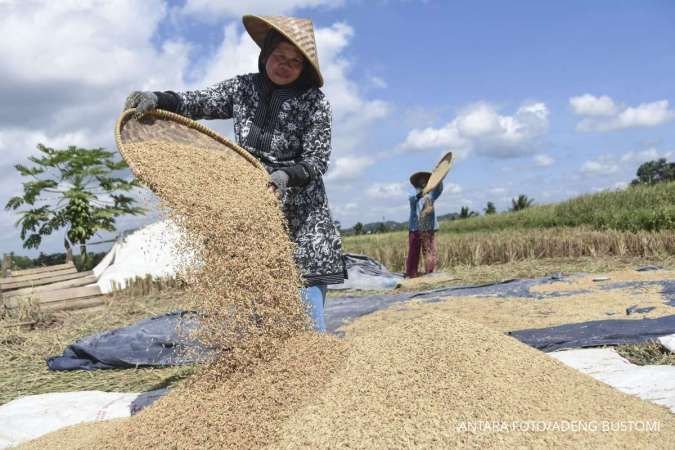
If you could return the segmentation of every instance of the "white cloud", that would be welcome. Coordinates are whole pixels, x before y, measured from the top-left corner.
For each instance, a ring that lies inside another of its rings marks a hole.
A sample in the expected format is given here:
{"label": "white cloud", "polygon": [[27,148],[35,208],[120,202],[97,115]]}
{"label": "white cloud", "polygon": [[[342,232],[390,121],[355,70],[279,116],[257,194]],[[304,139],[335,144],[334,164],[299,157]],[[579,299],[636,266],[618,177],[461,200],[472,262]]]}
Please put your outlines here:
{"label": "white cloud", "polygon": [[537,139],[547,131],[549,110],[544,103],[527,103],[522,106],[511,116],[499,114],[496,107],[486,102],[481,102],[469,106],[462,111],[450,122],[440,128],[429,127],[422,129],[413,129],[400,147],[405,150],[425,150],[442,147],[453,151],[461,159],[473,152],[490,157],[514,157],[532,153]]}
{"label": "white cloud", "polygon": [[368,80],[371,85],[376,88],[383,89],[388,87],[388,83],[383,79],[382,78],[377,76],[372,75],[368,77]]}
{"label": "white cloud", "polygon": [[262,15],[284,15],[292,13],[298,9],[303,8],[330,7],[338,7],[344,4],[344,0],[249,0],[245,2],[229,0],[187,0],[180,13],[211,23],[226,17],[239,17],[244,14],[258,12]]}
{"label": "white cloud", "polygon": [[616,161],[611,158],[606,157],[602,157],[595,160],[590,160],[583,163],[581,167],[581,172],[586,175],[609,175],[617,173],[619,170],[619,166]]}
{"label": "white cloud", "polygon": [[[157,46],[151,41],[160,22],[165,16],[164,2],[157,0],[141,2],[122,0],[105,2],[90,0],[67,0],[58,2],[10,2],[0,6],[0,27],[3,31],[3,38],[0,42],[0,58],[3,62],[3,70],[0,76],[0,128],[23,127],[30,131],[40,128],[54,135],[79,129],[98,129],[96,134],[111,136],[110,129],[129,91],[171,86],[180,87],[184,70],[188,62],[189,45],[178,40],[166,41]],[[111,139],[101,145],[113,143]]]}
{"label": "white cloud", "polygon": [[139,2],[131,0],[98,1],[92,0],[66,0],[57,2],[11,2],[3,6],[0,18],[0,27],[3,31],[3,38],[0,42],[0,55],[3,61],[3,71],[10,80],[20,80],[26,84],[65,83],[72,82],[93,86],[108,86],[115,84],[156,78],[160,81],[176,80],[175,67],[182,68],[186,47],[178,41],[167,41],[159,51],[152,44],[151,39],[159,23],[167,15],[164,1],[154,0]]}
{"label": "white cloud", "polygon": [[408,194],[408,184],[403,182],[394,182],[390,183],[374,183],[369,186],[366,191],[366,194],[369,198],[374,199],[388,200],[393,198],[402,199],[407,198]]}
{"label": "white cloud", "polygon": [[501,195],[506,193],[507,191],[505,188],[501,187],[493,187],[495,188],[490,188],[488,192],[494,195]]}
{"label": "white cloud", "polygon": [[436,148],[448,148],[452,150],[454,155],[459,158],[466,157],[470,149],[471,142],[461,136],[456,127],[456,123],[454,121],[444,127],[440,128],[434,128],[430,127],[422,129],[415,129],[411,130],[402,145],[402,148],[408,150],[426,150]]}
{"label": "white cloud", "polygon": [[622,155],[620,159],[621,163],[641,163],[649,161],[656,160],[660,158],[670,159],[675,157],[675,150],[667,151],[660,151],[652,147],[644,150],[630,151]]}
{"label": "white cloud", "polygon": [[670,109],[669,100],[662,100],[646,103],[642,103],[637,106],[627,106],[618,104],[608,96],[595,97],[589,94],[570,98],[570,104],[575,113],[583,118],[576,127],[582,131],[610,131],[636,127],[652,127],[664,124],[675,119],[675,110]]}
{"label": "white cloud", "polygon": [[459,185],[455,183],[448,182],[444,182],[443,185],[443,194],[441,195],[455,195],[463,192],[463,188]]}
{"label": "white cloud", "polygon": [[608,96],[602,96],[598,97],[590,94],[585,94],[580,96],[572,97],[569,101],[575,114],[589,116],[611,116],[615,114],[617,110],[617,107],[613,100]]}
{"label": "white cloud", "polygon": [[534,160],[536,165],[542,167],[547,167],[552,165],[555,163],[555,159],[552,157],[548,155],[544,154],[539,154],[534,156]]}
{"label": "white cloud", "polygon": [[[197,38],[180,37],[186,17],[177,6],[171,12],[165,0],[134,1],[130,0],[67,0],[56,2],[0,1],[0,28],[4,32],[0,44],[0,58],[3,62],[0,74],[0,149],[4,161],[0,164],[0,187],[7,197],[20,189],[20,180],[12,166],[34,153],[37,142],[58,148],[73,144],[89,147],[114,148],[112,128],[128,93],[134,90],[183,90],[187,88],[202,88],[236,74],[257,71],[258,48],[243,29],[239,18],[223,22],[223,39],[210,54],[200,54],[198,60],[190,61],[191,50],[211,48]],[[364,173],[371,163],[353,150],[364,148],[364,141],[375,122],[389,114],[391,106],[382,100],[368,98],[353,78],[350,46],[356,33],[347,23],[337,23],[331,26],[316,29],[317,47],[326,84],[324,90],[331,101],[333,112],[333,158],[334,180]],[[269,12],[276,11],[292,12],[301,7],[336,6],[340,1],[286,1],[247,3],[246,9]],[[212,121],[208,126],[231,137],[231,121]],[[211,3],[230,18],[227,8],[240,8],[232,2]],[[169,41],[158,34],[161,25],[172,27]],[[1,222],[0,233],[5,236],[15,235]],[[387,80],[379,80],[379,85],[385,85]]]}
{"label": "white cloud", "polygon": [[363,174],[367,168],[374,164],[374,160],[368,157],[346,156],[344,157],[336,158],[331,161],[330,168],[325,178],[328,181],[335,182],[340,181],[351,180],[357,178]]}
{"label": "white cloud", "polygon": [[630,176],[634,175],[636,170],[639,165],[645,162],[662,158],[670,159],[675,156],[675,150],[667,151],[660,151],[652,147],[645,149],[626,152],[622,155],[617,155],[609,154],[600,156],[592,160],[585,161],[580,168],[581,173],[585,175],[597,175],[606,176],[620,174],[626,176]]}
{"label": "white cloud", "polygon": [[316,33],[316,38],[322,73],[325,79],[325,85],[323,89],[330,100],[334,119],[333,141],[336,145],[335,149],[338,154],[356,149],[366,137],[372,125],[389,114],[392,108],[387,102],[377,99],[365,99],[357,83],[350,78],[351,62],[346,55],[346,51],[354,35],[354,30],[348,25],[344,23],[337,23],[328,28],[317,28]]}

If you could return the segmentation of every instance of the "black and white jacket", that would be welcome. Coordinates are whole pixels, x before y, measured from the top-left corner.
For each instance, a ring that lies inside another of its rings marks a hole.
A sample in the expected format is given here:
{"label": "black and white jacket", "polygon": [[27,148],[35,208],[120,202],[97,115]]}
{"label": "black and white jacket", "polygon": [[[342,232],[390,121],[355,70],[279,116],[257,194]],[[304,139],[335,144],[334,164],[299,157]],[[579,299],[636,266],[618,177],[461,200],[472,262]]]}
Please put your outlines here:
{"label": "black and white jacket", "polygon": [[272,88],[271,83],[260,74],[247,74],[223,81],[205,89],[175,93],[157,93],[160,99],[159,108],[171,110],[193,119],[233,119],[236,141],[262,162],[269,172],[282,170],[289,175],[288,187],[282,199],[282,207],[287,220],[291,237],[296,244],[295,259],[307,285],[342,283],[347,276],[343,259],[341,240],[330,213],[322,175],[326,172],[331,149],[331,114],[329,101],[317,87],[304,90],[289,88]]}

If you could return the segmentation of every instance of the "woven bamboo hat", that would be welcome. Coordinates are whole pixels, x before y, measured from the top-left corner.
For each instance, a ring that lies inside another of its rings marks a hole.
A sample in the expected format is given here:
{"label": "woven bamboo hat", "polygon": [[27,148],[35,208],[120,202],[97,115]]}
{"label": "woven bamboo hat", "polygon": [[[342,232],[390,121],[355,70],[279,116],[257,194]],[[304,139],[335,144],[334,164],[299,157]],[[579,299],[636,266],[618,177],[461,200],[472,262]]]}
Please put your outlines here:
{"label": "woven bamboo hat", "polygon": [[266,36],[269,30],[273,29],[277,31],[285,37],[294,45],[298,48],[310,64],[308,65],[314,73],[319,87],[323,86],[324,82],[320,69],[312,21],[308,19],[282,16],[266,16],[244,15],[242,20],[245,28],[257,45],[262,48]]}
{"label": "woven bamboo hat", "polygon": [[416,172],[410,176],[410,183],[415,187],[424,188],[428,180],[431,175],[431,172],[422,171],[420,172]]}

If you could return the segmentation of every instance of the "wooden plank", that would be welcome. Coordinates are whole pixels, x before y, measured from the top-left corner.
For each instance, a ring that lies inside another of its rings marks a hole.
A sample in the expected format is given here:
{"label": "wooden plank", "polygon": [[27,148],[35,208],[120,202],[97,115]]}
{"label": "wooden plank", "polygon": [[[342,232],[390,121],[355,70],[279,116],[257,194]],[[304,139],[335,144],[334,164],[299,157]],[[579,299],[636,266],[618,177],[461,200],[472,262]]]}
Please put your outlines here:
{"label": "wooden plank", "polygon": [[96,283],[97,280],[95,275],[91,275],[80,278],[53,283],[45,285],[26,288],[7,291],[2,292],[2,298],[11,298],[19,296],[24,296],[22,297],[30,296],[36,293],[58,289],[63,289],[83,286]]}
{"label": "wooden plank", "polygon": [[100,295],[95,297],[64,300],[39,305],[42,312],[47,312],[64,311],[95,307],[104,305],[104,296]]}
{"label": "wooden plank", "polygon": [[78,272],[56,276],[47,277],[37,280],[32,280],[16,282],[4,283],[0,284],[0,290],[6,290],[24,288],[45,285],[57,282],[76,279],[86,277],[92,275],[93,271],[88,271],[84,272]]}
{"label": "wooden plank", "polygon": [[22,322],[12,323],[0,325],[0,328],[22,327],[25,327],[33,325],[37,323],[36,321],[24,321],[26,322]]}
{"label": "wooden plank", "polygon": [[56,301],[80,298],[103,295],[98,285],[94,285],[92,286],[88,286],[50,291],[40,293],[40,296],[38,300],[39,304],[50,303]]}
{"label": "wooden plank", "polygon": [[26,296],[21,296],[9,298],[3,298],[3,302],[7,308],[15,308],[23,302],[33,301],[41,305],[43,304],[73,299],[83,298],[101,295],[102,294],[100,288],[96,285],[93,286],[77,287],[76,288],[62,289],[40,292],[28,297]]}
{"label": "wooden plank", "polygon": [[0,276],[5,277],[9,276],[9,275],[11,268],[11,255],[5,254],[3,254],[3,256],[1,270]]}
{"label": "wooden plank", "polygon": [[69,263],[55,265],[39,267],[29,269],[17,270],[12,270],[9,276],[19,276],[30,275],[40,273],[49,272],[66,269],[73,268],[75,267],[73,263]]}
{"label": "wooden plank", "polygon": [[50,277],[72,273],[76,273],[77,269],[74,267],[49,272],[32,274],[17,276],[11,275],[10,277],[0,280],[0,287],[7,283],[25,281],[38,280],[46,277]]}

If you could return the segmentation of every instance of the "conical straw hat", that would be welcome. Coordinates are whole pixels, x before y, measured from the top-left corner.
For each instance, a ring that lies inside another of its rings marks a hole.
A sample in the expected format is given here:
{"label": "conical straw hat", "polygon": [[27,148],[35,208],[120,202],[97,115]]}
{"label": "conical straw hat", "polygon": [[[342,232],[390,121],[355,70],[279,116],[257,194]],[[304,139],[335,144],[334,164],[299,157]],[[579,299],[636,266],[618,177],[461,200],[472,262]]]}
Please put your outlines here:
{"label": "conical straw hat", "polygon": [[255,42],[262,48],[266,35],[270,29],[274,29],[284,36],[299,49],[308,61],[316,76],[319,87],[323,86],[324,82],[320,69],[314,33],[312,21],[308,19],[282,16],[267,16],[243,15],[243,23],[245,28]]}
{"label": "conical straw hat", "polygon": [[428,179],[431,175],[431,172],[423,171],[413,173],[410,177],[410,183],[415,187],[424,188]]}

